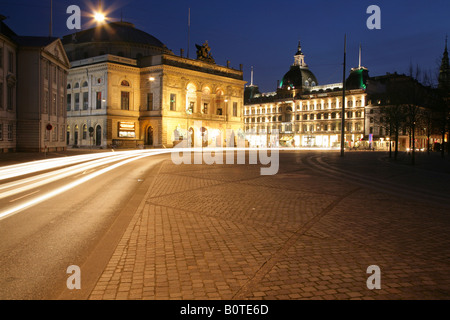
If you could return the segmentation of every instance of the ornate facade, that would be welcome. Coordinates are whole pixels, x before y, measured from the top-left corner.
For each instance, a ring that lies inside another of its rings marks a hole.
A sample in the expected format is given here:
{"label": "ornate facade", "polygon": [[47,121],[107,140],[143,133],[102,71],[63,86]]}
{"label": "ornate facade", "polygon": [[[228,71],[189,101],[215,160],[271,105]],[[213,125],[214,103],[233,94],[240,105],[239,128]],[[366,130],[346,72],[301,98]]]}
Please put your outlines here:
{"label": "ornate facade", "polygon": [[[63,40],[68,55],[72,60],[68,78],[67,101],[68,125],[67,130],[68,144],[73,146],[122,147],[126,148],[145,147],[172,147],[187,136],[192,141],[202,138],[204,144],[217,144],[225,142],[225,129],[242,130],[244,80],[242,71],[217,65],[213,60],[207,43],[199,49],[197,59],[189,59],[182,56],[176,56],[157,39],[135,28],[130,23],[118,22],[104,25],[72,35],[67,36]],[[199,133],[195,131],[194,121],[202,122]]]}

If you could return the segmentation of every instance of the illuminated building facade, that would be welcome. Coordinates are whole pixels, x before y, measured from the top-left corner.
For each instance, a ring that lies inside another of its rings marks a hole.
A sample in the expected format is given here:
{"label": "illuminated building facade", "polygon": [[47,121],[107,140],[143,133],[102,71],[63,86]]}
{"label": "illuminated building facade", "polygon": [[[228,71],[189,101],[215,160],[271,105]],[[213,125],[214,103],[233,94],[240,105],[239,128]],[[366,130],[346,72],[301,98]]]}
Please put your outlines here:
{"label": "illuminated building facade", "polygon": [[[244,115],[244,123],[246,136],[250,146],[265,146],[273,130],[278,130],[280,138],[279,146],[290,147],[311,147],[336,148],[340,146],[342,99],[342,83],[319,85],[318,81],[305,62],[305,57],[299,44],[297,52],[294,57],[294,63],[279,84],[276,92],[268,93],[259,93],[258,87],[252,84],[246,88]],[[346,84],[347,88],[345,102],[346,106],[345,139],[347,147],[358,147],[368,134],[365,119],[365,110],[367,103],[366,82],[368,78],[368,70],[363,67],[353,68]]]}
{"label": "illuminated building facade", "polygon": [[62,151],[66,149],[66,120],[65,105],[67,72],[70,65],[60,39],[50,37],[18,36],[0,20],[0,148],[1,152],[10,151],[43,152],[48,151]]}
{"label": "illuminated building facade", "polygon": [[[93,146],[100,147],[116,146],[125,148],[146,147],[172,147],[188,136],[191,141],[198,139],[204,140],[204,144],[216,145],[224,142],[226,129],[237,131],[242,130],[244,80],[242,71],[217,65],[210,54],[208,45],[198,46],[197,59],[191,59],[173,54],[164,44],[154,37],[125,22],[113,22],[64,37],[63,42],[71,64],[68,78],[67,95],[67,111],[68,117],[67,136],[69,145],[81,147]],[[194,121],[201,121],[202,125],[199,130],[194,130]]]}

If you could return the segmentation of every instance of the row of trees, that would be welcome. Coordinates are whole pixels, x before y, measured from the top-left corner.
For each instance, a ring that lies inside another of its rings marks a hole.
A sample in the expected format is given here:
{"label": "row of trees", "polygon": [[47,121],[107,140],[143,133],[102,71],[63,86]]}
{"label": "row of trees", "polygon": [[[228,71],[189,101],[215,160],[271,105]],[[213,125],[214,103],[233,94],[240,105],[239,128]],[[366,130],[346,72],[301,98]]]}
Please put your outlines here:
{"label": "row of trees", "polygon": [[[444,157],[444,138],[450,127],[450,112],[448,92],[428,86],[422,85],[417,79],[417,77],[401,75],[391,75],[377,81],[380,81],[375,92],[372,93],[372,100],[376,99],[380,106],[380,124],[386,128],[387,132],[394,144],[394,158],[397,159],[399,150],[399,136],[406,130],[410,136],[411,162],[415,165],[416,139],[418,133],[427,135],[427,149],[430,153],[430,139],[432,135],[438,135],[442,137],[441,152],[442,157]],[[450,146],[446,147],[450,156]],[[390,148],[390,157],[392,157],[392,151]]]}

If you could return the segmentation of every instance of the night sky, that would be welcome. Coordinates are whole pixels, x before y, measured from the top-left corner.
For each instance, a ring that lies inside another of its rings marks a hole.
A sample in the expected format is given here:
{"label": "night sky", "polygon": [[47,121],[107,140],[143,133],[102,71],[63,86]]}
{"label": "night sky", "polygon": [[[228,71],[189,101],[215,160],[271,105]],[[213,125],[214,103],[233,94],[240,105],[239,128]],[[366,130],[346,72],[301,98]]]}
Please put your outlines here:
{"label": "night sky", "polygon": [[[362,65],[368,68],[371,76],[383,75],[387,72],[409,73],[410,65],[419,66],[421,70],[436,77],[444,48],[446,34],[450,34],[450,0],[423,0],[367,1],[363,0],[317,1],[230,0],[226,1],[184,0],[153,1],[147,0],[102,0],[103,6],[111,11],[107,16],[113,21],[123,20],[133,23],[140,29],[156,37],[177,55],[184,49],[187,55],[188,35],[188,9],[191,8],[190,57],[195,59],[195,44],[202,44],[207,39],[217,64],[224,66],[229,59],[232,67],[238,69],[241,63],[244,68],[244,80],[250,82],[250,69],[254,66],[254,82],[262,92],[275,91],[277,83],[289,69],[300,39],[306,62],[321,84],[342,82],[344,34],[347,34],[347,69],[358,66],[358,46],[362,45]],[[4,22],[19,35],[47,36],[49,32],[50,12],[50,0],[0,0],[0,13],[8,17]],[[69,5],[78,5],[82,11],[89,12],[99,1],[73,0],[53,0],[53,35],[59,37],[72,33],[65,25],[69,15],[65,11]],[[374,4],[381,8],[381,30],[369,30],[365,25],[370,15],[366,13],[367,7]],[[91,18],[85,15],[82,19],[83,29],[89,26]]]}

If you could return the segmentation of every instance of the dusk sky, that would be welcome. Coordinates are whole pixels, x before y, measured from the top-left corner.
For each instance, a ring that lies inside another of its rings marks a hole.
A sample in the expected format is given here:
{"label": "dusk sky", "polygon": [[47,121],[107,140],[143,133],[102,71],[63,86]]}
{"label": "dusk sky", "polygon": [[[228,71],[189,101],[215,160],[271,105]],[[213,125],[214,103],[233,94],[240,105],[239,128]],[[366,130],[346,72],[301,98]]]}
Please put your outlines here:
{"label": "dusk sky", "polygon": [[[250,82],[250,69],[254,66],[254,82],[262,92],[275,91],[277,83],[289,69],[300,39],[306,62],[321,84],[342,82],[342,71],[344,34],[347,34],[347,70],[358,65],[358,46],[362,45],[362,65],[368,68],[371,76],[383,75],[387,72],[409,73],[409,65],[420,66],[422,71],[437,75],[444,48],[446,34],[450,33],[450,0],[372,1],[358,0],[338,1],[281,1],[255,0],[234,1],[177,0],[161,1],[137,0],[102,0],[103,6],[111,11],[107,17],[112,21],[123,20],[133,23],[138,28],[156,37],[177,55],[184,49],[187,55],[188,35],[188,10],[191,9],[190,58],[195,58],[195,44],[203,44],[206,39],[211,47],[211,52],[217,64],[224,65],[230,59],[231,67],[238,69],[241,63],[244,69],[244,80]],[[7,17],[5,23],[19,35],[45,36],[49,34],[50,10],[50,0],[41,1],[31,0],[0,0],[0,13]],[[78,5],[82,11],[89,12],[99,1],[75,0],[53,0],[53,35],[59,37],[75,32],[66,28],[66,20],[70,17],[65,11],[69,5]],[[381,9],[381,30],[369,30],[365,24],[370,15],[365,12],[370,5],[378,5]],[[87,28],[91,19],[85,15],[82,19],[83,29]]]}

